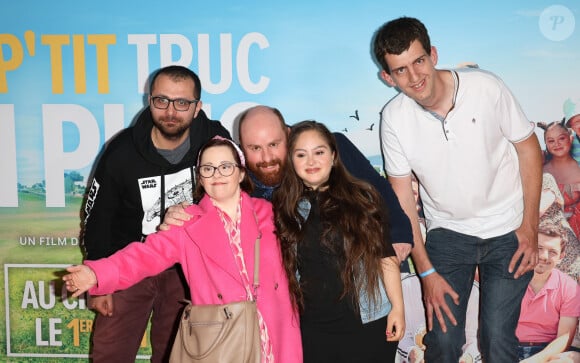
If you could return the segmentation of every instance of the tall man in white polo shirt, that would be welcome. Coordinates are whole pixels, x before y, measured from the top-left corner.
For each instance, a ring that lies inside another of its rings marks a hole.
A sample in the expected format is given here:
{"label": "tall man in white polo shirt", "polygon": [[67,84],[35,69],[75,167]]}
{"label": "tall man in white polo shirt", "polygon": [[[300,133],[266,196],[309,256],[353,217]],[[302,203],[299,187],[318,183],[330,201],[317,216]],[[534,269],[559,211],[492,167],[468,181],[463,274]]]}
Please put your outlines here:
{"label": "tall man in white polo shirt", "polygon": [[[537,235],[541,178],[541,153],[533,125],[526,118],[516,100],[500,79],[490,73],[475,69],[453,71],[436,69],[437,51],[431,44],[426,28],[418,19],[404,17],[386,23],[375,33],[374,48],[376,59],[382,65],[381,76],[390,86],[398,88],[402,92],[388,102],[382,111],[381,140],[387,174],[403,208],[412,222],[415,241],[412,256],[422,281],[429,331],[424,340],[426,347],[425,358],[427,362],[458,362],[465,339],[465,324],[466,308],[476,269],[479,268],[481,297],[480,306],[480,347],[484,362],[517,362],[517,340],[515,334],[522,298],[538,259]],[[428,231],[425,246],[422,242],[411,184],[412,172],[418,177]]]}

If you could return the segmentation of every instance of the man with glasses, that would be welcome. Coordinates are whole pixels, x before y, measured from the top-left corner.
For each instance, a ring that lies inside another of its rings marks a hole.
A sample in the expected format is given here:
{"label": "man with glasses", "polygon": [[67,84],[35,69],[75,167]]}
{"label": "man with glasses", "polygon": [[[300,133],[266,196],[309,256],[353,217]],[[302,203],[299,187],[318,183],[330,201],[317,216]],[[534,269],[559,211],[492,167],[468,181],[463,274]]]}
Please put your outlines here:
{"label": "man with glasses", "polygon": [[[83,244],[86,251],[85,258],[93,260],[109,256],[134,240],[143,240],[146,235],[155,232],[167,207],[186,201],[191,203],[194,184],[194,167],[199,148],[216,135],[230,138],[229,132],[218,122],[209,120],[203,110],[200,98],[201,86],[198,76],[189,69],[179,66],[169,66],[159,70],[153,75],[150,85],[149,107],[142,111],[135,124],[119,133],[108,145],[97,165],[84,209],[86,216],[83,234]],[[167,361],[176,330],[180,309],[184,306],[179,302],[186,298],[187,288],[177,265],[154,277],[146,279],[128,289],[104,296],[91,296],[88,306],[98,312],[93,329],[92,352],[93,362],[133,362],[142,343],[149,318],[153,312],[150,341],[152,350],[151,362]],[[228,173],[226,166],[219,172]]]}

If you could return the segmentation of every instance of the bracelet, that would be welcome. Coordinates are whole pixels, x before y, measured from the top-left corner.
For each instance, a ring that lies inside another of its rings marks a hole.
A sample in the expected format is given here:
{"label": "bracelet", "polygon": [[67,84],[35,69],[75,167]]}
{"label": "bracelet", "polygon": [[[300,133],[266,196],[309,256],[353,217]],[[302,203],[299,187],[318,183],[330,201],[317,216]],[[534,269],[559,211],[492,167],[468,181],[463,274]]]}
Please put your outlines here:
{"label": "bracelet", "polygon": [[419,277],[423,278],[437,271],[433,267],[419,274]]}

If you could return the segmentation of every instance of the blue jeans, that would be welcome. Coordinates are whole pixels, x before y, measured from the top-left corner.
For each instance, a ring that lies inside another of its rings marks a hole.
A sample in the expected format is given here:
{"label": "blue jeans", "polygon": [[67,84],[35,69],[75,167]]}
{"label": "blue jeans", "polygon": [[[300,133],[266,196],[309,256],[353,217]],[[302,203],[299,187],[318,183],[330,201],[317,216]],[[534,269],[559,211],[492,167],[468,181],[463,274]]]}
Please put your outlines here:
{"label": "blue jeans", "polygon": [[509,263],[518,246],[518,241],[514,231],[502,236],[486,239],[471,236],[441,228],[438,228],[428,232],[426,240],[426,250],[433,265],[439,273],[459,295],[460,301],[459,305],[455,305],[450,297],[446,294],[446,301],[458,323],[455,327],[445,316],[447,332],[443,333],[436,317],[433,318],[433,330],[427,333],[424,339],[426,347],[425,362],[457,363],[462,353],[462,347],[465,343],[465,324],[467,304],[473,283],[476,267],[479,267],[480,287],[479,326],[478,339],[483,361],[498,363],[502,362],[511,363],[518,361],[518,341],[514,333],[519,319],[521,302],[527,286],[533,274],[533,270],[515,280],[512,273],[508,272]]}
{"label": "blue jeans", "polygon": [[531,356],[536,354],[543,350],[548,344],[547,342],[546,344],[542,344],[537,346],[518,346],[518,359],[521,360],[531,357]]}

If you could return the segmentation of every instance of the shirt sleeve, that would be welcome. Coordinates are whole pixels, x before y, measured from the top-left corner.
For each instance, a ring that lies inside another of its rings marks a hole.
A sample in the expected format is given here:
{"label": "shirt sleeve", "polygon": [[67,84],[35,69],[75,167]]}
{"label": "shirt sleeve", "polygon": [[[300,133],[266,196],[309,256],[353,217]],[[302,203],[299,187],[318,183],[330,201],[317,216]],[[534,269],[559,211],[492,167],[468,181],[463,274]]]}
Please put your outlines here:
{"label": "shirt sleeve", "polygon": [[580,285],[566,274],[562,273],[563,277],[561,286],[563,295],[562,300],[562,305],[560,311],[560,316],[569,317],[580,317]]}
{"label": "shirt sleeve", "polygon": [[107,155],[104,155],[98,164],[90,187],[84,209],[85,217],[83,235],[83,244],[87,259],[97,259],[109,256],[111,253],[115,252],[113,245],[112,229],[119,203],[122,198],[119,194],[121,188],[117,186],[115,181],[111,174],[107,168]]}
{"label": "shirt sleeve", "polygon": [[391,116],[385,106],[381,115],[381,125],[380,129],[381,141],[381,148],[383,156],[386,173],[390,176],[397,177],[407,176],[411,174],[411,167],[402,147],[398,137],[393,127],[393,125],[390,121]]}
{"label": "shirt sleeve", "polygon": [[521,142],[529,137],[534,131],[534,124],[528,120],[520,105],[512,93],[501,79],[497,78],[498,82],[499,90],[497,109],[497,115],[501,117],[500,126],[503,133],[506,138],[513,143]]}
{"label": "shirt sleeve", "polygon": [[126,289],[132,286],[147,277],[156,275],[177,263],[183,255],[183,237],[182,228],[175,227],[168,231],[154,233],[149,235],[144,243],[138,242],[131,243],[121,250],[114,253],[110,257],[92,261],[87,260],[83,263],[92,269],[97,277],[98,285],[88,290],[91,295],[103,295]]}

